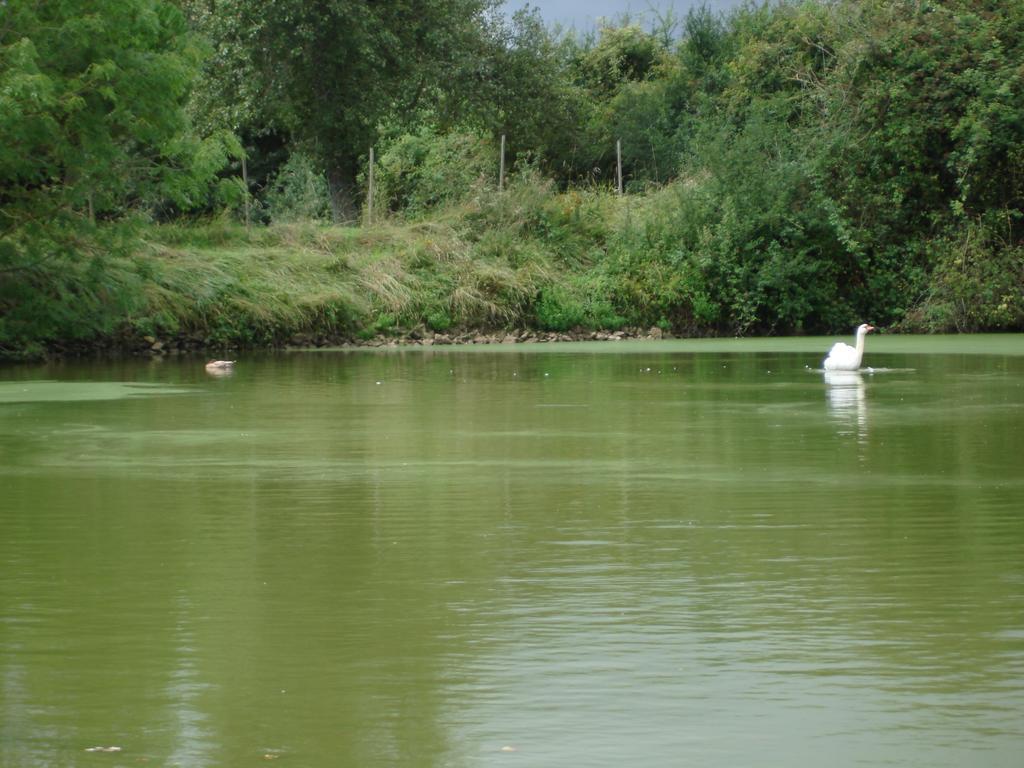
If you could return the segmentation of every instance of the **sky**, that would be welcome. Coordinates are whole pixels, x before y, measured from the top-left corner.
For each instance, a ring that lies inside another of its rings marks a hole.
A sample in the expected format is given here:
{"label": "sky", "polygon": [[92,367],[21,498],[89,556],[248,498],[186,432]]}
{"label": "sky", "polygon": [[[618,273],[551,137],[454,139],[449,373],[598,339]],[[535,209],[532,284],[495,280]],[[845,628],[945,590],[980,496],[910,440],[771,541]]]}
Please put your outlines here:
{"label": "sky", "polygon": [[[538,8],[542,17],[548,25],[557,24],[567,27],[573,27],[581,31],[592,29],[600,17],[615,19],[627,11],[633,14],[646,14],[653,8],[661,12],[673,7],[678,16],[684,15],[690,7],[702,5],[702,0],[534,0],[530,2],[523,0],[506,0],[505,5],[509,14],[527,5]],[[708,6],[714,11],[720,11],[739,6],[744,0],[706,0]]]}

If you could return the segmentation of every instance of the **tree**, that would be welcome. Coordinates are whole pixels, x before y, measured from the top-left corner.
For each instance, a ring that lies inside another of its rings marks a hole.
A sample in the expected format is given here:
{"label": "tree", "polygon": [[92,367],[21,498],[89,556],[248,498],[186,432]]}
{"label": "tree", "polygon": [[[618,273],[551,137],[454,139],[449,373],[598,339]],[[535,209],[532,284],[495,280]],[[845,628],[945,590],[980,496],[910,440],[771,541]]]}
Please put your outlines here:
{"label": "tree", "polygon": [[586,85],[597,95],[610,96],[628,82],[648,79],[655,71],[658,64],[667,53],[662,43],[655,34],[644,32],[636,23],[626,23],[620,26],[605,25],[600,28],[599,36],[594,44],[582,52],[578,66],[580,75]]}
{"label": "tree", "polygon": [[[229,138],[203,143],[191,135],[183,107],[203,50],[188,33],[183,16],[172,3],[161,0],[83,0],[75,3],[14,0],[0,5],[0,347],[31,335],[46,335],[62,314],[54,306],[83,301],[92,283],[103,282],[103,261],[114,229],[108,225],[136,209],[167,198],[182,208],[205,198],[214,172],[232,146]],[[89,281],[75,279],[72,265],[89,259]]]}
{"label": "tree", "polygon": [[483,31],[483,46],[471,56],[464,57],[462,70],[455,73],[457,87],[443,103],[442,119],[458,126],[485,130],[496,139],[503,134],[507,135],[512,155],[531,156],[541,161],[548,172],[563,179],[574,176],[577,163],[587,167],[585,128],[590,110],[585,91],[573,82],[571,67],[579,46],[571,35],[548,30],[536,10],[521,9],[509,20],[499,17],[489,19]]}
{"label": "tree", "polygon": [[198,28],[211,38],[216,55],[207,71],[208,85],[219,95],[211,102],[226,105],[244,99],[249,103],[221,108],[238,122],[261,123],[264,130],[285,130],[298,148],[315,158],[326,169],[336,222],[355,218],[355,182],[361,158],[375,140],[381,123],[401,121],[416,113],[437,91],[446,89],[449,72],[457,70],[465,53],[478,50],[484,16],[497,6],[497,0],[223,0],[214,3],[192,0],[187,7]]}

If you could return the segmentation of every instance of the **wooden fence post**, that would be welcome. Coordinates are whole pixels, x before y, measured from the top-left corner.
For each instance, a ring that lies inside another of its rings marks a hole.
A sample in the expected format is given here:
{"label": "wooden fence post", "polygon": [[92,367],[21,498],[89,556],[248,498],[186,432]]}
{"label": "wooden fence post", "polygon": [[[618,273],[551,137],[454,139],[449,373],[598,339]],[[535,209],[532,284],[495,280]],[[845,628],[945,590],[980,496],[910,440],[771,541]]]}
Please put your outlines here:
{"label": "wooden fence post", "polygon": [[622,165],[621,144],[621,140],[617,140],[616,144],[617,162],[617,172],[616,176],[617,180],[617,192],[620,197],[623,193]]}
{"label": "wooden fence post", "polygon": [[246,157],[244,151],[241,159],[242,167],[242,174],[244,189],[244,210],[245,224],[247,231],[250,227],[250,211],[249,188]]}
{"label": "wooden fence post", "polygon": [[499,191],[503,190],[505,175],[505,159],[506,135],[502,133],[501,140],[500,159],[499,182]]}
{"label": "wooden fence post", "polygon": [[368,186],[367,205],[367,226],[372,226],[373,222],[374,192],[375,194],[374,169],[375,162],[374,155],[374,148],[370,146],[369,151]]}

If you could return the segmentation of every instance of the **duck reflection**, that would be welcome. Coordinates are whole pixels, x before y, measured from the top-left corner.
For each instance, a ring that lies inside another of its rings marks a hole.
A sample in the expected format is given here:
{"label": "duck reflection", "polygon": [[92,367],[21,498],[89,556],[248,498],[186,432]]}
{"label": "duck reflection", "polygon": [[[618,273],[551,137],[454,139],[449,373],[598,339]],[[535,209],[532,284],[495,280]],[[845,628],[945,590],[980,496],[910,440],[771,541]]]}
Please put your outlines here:
{"label": "duck reflection", "polygon": [[824,371],[824,378],[827,388],[827,394],[830,413],[840,426],[840,434],[855,430],[859,438],[866,438],[867,428],[866,390],[862,374],[858,371]]}

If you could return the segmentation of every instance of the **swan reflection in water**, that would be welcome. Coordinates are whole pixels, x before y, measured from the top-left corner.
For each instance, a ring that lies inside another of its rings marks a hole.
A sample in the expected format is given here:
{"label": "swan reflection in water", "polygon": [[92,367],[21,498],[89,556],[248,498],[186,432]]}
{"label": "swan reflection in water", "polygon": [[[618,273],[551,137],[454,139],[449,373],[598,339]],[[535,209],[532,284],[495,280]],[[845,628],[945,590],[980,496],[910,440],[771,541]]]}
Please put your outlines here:
{"label": "swan reflection in water", "polygon": [[866,439],[867,427],[866,389],[862,374],[858,371],[824,371],[824,379],[826,384],[829,409],[832,416],[841,426],[840,435],[855,431],[860,439]]}

